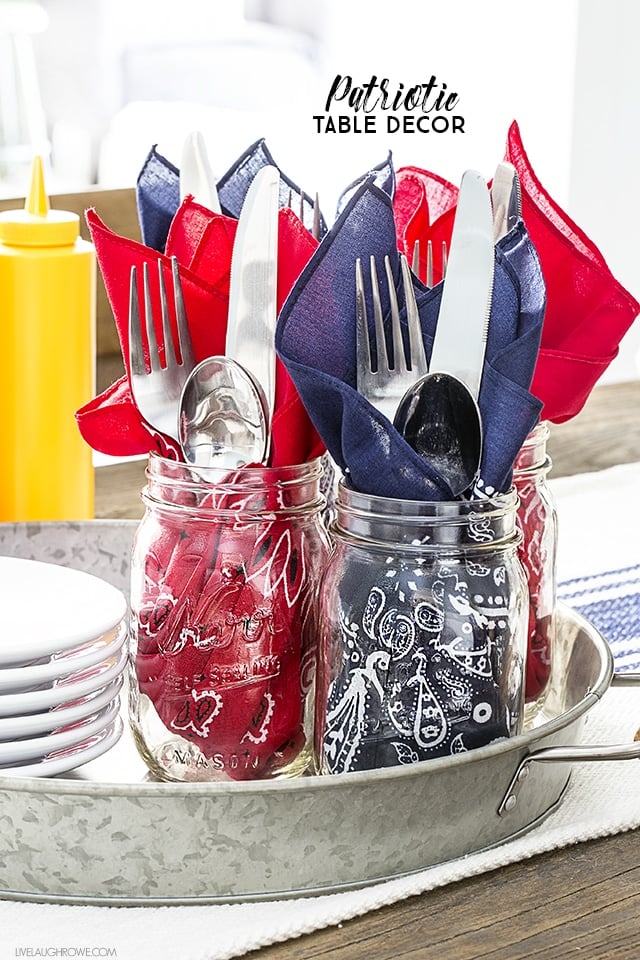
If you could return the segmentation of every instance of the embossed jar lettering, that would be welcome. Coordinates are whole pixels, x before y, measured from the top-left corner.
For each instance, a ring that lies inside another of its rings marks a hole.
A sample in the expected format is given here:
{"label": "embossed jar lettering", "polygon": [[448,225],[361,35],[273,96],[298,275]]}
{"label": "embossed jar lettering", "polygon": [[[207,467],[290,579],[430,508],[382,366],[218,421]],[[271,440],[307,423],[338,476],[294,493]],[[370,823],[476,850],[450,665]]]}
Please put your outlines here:
{"label": "embossed jar lettering", "polygon": [[320,463],[275,469],[244,468],[234,472],[196,469],[152,455],[147,472],[147,488],[142,492],[147,511],[136,534],[132,570],[132,619],[131,722],[137,744],[150,769],[162,778],[184,780],[248,779],[299,775],[310,763],[311,695],[316,653],[316,610],[319,579],[325,564],[328,544],[319,519],[325,503],[319,492]]}

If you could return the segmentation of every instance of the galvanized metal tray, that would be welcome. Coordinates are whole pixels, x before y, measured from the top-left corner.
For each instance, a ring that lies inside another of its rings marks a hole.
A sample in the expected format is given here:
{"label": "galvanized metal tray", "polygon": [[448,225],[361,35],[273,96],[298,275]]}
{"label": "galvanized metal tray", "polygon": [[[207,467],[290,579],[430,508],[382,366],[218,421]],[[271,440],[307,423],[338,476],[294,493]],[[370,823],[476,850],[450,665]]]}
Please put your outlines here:
{"label": "galvanized metal tray", "polygon": [[[603,752],[578,746],[586,715],[613,681],[613,664],[608,646],[593,627],[572,611],[560,607],[555,625],[555,659],[550,690],[534,726],[522,735],[461,755],[377,771],[261,783],[182,784],[153,782],[127,733],[109,753],[66,775],[48,779],[0,777],[0,897],[25,900],[136,905],[206,903],[305,895],[341,890],[399,876],[500,843],[530,829],[552,811],[561,800],[575,759],[600,759]],[[0,552],[82,565],[126,590],[129,548],[135,524],[97,522],[84,524],[0,525]],[[609,748],[618,756],[640,757],[640,744]]]}

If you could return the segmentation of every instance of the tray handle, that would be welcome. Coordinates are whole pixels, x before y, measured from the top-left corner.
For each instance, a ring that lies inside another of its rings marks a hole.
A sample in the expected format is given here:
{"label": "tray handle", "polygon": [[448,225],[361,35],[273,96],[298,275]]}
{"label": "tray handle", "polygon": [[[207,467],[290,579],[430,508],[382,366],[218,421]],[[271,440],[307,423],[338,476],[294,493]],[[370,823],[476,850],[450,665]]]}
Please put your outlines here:
{"label": "tray handle", "polygon": [[[640,759],[640,728],[631,744],[611,744],[569,745],[541,748],[525,756],[521,761],[510,783],[498,809],[498,816],[504,816],[516,807],[520,791],[529,776],[531,764],[535,762],[589,762],[619,760]],[[623,686],[640,685],[640,673],[615,673],[610,684],[618,687]]]}

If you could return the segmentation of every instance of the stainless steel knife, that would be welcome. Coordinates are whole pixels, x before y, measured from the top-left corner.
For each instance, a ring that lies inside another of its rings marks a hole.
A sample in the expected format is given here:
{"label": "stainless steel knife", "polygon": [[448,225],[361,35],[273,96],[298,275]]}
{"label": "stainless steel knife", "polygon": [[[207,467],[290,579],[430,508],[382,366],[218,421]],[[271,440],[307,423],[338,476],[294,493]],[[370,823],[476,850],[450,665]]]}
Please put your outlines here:
{"label": "stainless steel knife", "polygon": [[273,166],[264,166],[255,176],[245,198],[239,220],[232,255],[229,308],[225,352],[252,374],[264,391],[271,418],[274,410],[276,357],[274,340],[277,312],[277,266],[279,187],[279,171]]}
{"label": "stainless steel knife", "polygon": [[192,194],[196,201],[216,213],[220,213],[221,209],[215,185],[215,178],[209,160],[203,135],[198,131],[192,131],[184,141],[180,171],[180,197],[182,201],[187,194]]}
{"label": "stainless steel knife", "polygon": [[494,242],[496,243],[507,233],[511,230],[521,216],[521,194],[519,177],[513,165],[503,161],[496,167],[490,193],[493,214],[494,232]]}
{"label": "stainless steel knife", "polygon": [[484,360],[493,289],[494,265],[493,217],[489,190],[483,177],[477,171],[467,170],[462,177],[439,313],[428,373],[446,372],[454,375],[467,385],[474,397],[478,397]]}

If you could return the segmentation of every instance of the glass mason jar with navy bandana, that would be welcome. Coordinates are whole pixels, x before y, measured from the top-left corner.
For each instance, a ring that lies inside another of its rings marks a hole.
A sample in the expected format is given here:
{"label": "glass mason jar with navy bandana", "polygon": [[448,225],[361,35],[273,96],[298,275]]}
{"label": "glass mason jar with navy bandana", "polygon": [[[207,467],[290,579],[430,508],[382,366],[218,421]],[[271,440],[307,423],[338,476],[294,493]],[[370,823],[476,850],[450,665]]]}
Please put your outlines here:
{"label": "glass mason jar with navy bandana", "polygon": [[557,551],[557,515],[553,498],[547,479],[552,463],[546,448],[550,431],[547,422],[540,422],[528,436],[514,464],[513,479],[519,498],[517,520],[523,535],[519,553],[527,577],[529,600],[527,671],[525,694],[527,713],[535,713],[544,701],[552,666],[553,615],[556,601],[557,581],[556,557]]}
{"label": "glass mason jar with navy bandana", "polygon": [[281,467],[196,468],[151,454],[142,497],[147,509],[135,535],[131,577],[131,619],[130,720],[137,747],[152,772],[162,779],[185,781],[234,781],[300,776],[312,762],[313,684],[316,657],[318,588],[330,546],[320,518],[326,503],[319,490],[321,461]]}
{"label": "glass mason jar with navy bandana", "polygon": [[320,644],[316,686],[315,756],[318,773],[331,774],[392,766],[460,753],[521,732],[523,722],[528,599],[525,575],[517,554],[521,535],[516,523],[517,496],[515,490],[482,499],[437,503],[388,499],[356,492],[341,482],[335,505],[336,516],[331,532],[336,546],[323,580],[320,608]]}

